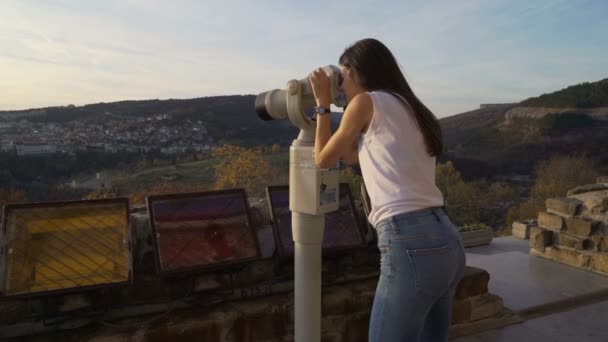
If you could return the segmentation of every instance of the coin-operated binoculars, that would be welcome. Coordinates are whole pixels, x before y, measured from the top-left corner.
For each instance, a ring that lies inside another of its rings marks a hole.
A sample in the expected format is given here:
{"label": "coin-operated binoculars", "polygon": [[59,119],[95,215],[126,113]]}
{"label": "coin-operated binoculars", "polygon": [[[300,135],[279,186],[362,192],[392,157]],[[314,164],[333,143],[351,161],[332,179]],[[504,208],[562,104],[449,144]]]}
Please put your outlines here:
{"label": "coin-operated binoculars", "polygon": [[[255,109],[262,120],[289,119],[293,125],[301,129],[298,138],[294,140],[290,148],[289,185],[289,201],[292,214],[292,231],[295,249],[295,342],[320,341],[321,331],[321,271],[322,263],[321,256],[325,214],[338,209],[339,192],[339,175],[337,166],[329,169],[321,169],[316,166],[314,155],[314,143],[317,123],[304,112],[316,105],[311,85],[307,77],[300,80],[289,80],[285,89],[277,89],[259,94],[255,101]],[[339,107],[345,107],[345,98],[340,89],[340,80],[342,76],[339,68],[331,65],[322,68],[330,78],[330,91],[332,104]]]}

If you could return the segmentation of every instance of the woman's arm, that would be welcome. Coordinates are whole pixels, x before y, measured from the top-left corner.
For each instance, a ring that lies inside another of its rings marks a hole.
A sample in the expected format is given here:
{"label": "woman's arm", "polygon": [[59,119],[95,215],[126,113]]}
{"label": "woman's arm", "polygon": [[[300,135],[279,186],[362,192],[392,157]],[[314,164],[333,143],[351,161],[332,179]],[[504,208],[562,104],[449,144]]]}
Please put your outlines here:
{"label": "woman's arm", "polygon": [[373,105],[370,96],[366,93],[360,93],[352,99],[344,113],[338,129],[332,136],[330,130],[330,124],[328,115],[322,116],[317,119],[317,127],[315,143],[315,161],[318,167],[325,168],[333,166],[341,159],[351,163],[355,161],[358,139],[366,124],[370,119],[373,112]]}
{"label": "woman's arm", "polygon": [[[336,165],[339,160],[345,158],[352,162],[352,152],[353,146],[357,144],[357,140],[360,134],[370,121],[373,113],[373,103],[368,93],[360,93],[353,97],[349,103],[343,115],[341,122],[337,131],[332,136],[330,126],[330,115],[317,115],[315,144],[314,153],[316,165],[321,168],[327,168]],[[310,80],[317,106],[328,108],[330,105],[330,96],[329,79],[323,70],[317,69],[310,74]]]}
{"label": "woman's arm", "polygon": [[356,141],[351,145],[351,147],[347,149],[346,153],[343,156],[341,160],[346,164],[349,165],[355,165],[359,163],[358,154],[358,140],[354,140]]}

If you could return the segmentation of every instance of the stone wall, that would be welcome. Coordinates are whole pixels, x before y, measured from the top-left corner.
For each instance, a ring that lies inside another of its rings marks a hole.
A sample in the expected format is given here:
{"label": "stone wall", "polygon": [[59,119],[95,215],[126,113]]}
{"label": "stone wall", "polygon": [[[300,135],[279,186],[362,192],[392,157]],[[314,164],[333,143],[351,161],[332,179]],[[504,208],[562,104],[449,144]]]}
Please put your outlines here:
{"label": "stone wall", "polygon": [[[155,274],[148,214],[144,207],[137,207],[131,213],[131,229],[133,240],[134,281],[132,285],[114,290],[74,295],[67,294],[47,298],[5,300],[0,306],[0,337],[37,334],[41,341],[52,337],[56,340],[64,340],[78,336],[83,340],[104,341],[130,341],[134,340],[173,341],[289,341],[293,341],[293,261],[278,260],[270,255],[264,259],[252,262],[241,268],[172,279],[161,279]],[[361,248],[340,256],[323,259],[322,327],[323,341],[344,342],[367,340],[369,319],[379,271],[379,254],[372,249]],[[455,292],[453,314],[453,329],[464,328],[473,322],[500,317],[504,310],[501,298],[488,292],[489,274],[484,270],[467,266],[465,275]],[[260,203],[252,201],[254,221],[258,231],[268,229],[269,219]],[[53,317],[60,317],[59,324],[53,324]],[[38,320],[42,313],[47,321]]]}
{"label": "stone wall", "polygon": [[[266,342],[293,341],[294,328],[293,293],[288,290],[273,295],[226,302],[205,308],[198,307],[188,310],[174,311],[151,323],[149,316],[143,319],[149,323],[139,324],[134,320],[120,322],[116,321],[99,329],[86,328],[52,335],[55,340],[77,336],[86,336],[86,340],[99,342],[144,340],[149,341],[183,341]],[[370,313],[376,285],[375,277],[323,287],[322,308],[322,341],[335,342],[346,342],[367,341]],[[482,320],[500,315],[503,311],[502,300],[498,297],[487,292],[489,275],[486,271],[476,268],[468,268],[455,296],[452,332],[457,335],[459,330],[466,329],[468,323]],[[202,300],[200,306],[205,306]]]}
{"label": "stone wall", "polygon": [[596,184],[580,186],[569,191],[566,197],[547,199],[546,204],[547,211],[539,213],[538,220],[538,227],[530,228],[530,254],[554,260],[577,267],[608,275],[608,177],[599,177]]}
{"label": "stone wall", "polygon": [[531,228],[536,227],[537,227],[537,221],[535,220],[525,220],[521,221],[517,221],[512,224],[512,235],[517,238],[519,239],[526,240],[530,238],[530,232]]}

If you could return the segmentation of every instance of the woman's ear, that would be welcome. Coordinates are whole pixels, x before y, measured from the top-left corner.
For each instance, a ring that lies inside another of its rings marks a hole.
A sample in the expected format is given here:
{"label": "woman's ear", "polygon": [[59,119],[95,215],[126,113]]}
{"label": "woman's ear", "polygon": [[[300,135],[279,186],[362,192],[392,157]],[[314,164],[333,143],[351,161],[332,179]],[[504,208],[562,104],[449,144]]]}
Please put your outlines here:
{"label": "woman's ear", "polygon": [[351,79],[355,86],[362,88],[361,80],[357,72],[351,68],[348,69],[350,79]]}

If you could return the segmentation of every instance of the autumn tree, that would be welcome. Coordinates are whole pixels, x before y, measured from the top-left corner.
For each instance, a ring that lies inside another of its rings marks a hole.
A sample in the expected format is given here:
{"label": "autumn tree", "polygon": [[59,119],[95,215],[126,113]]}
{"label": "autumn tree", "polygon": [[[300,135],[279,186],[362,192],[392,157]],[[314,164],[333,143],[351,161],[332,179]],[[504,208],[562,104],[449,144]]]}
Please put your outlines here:
{"label": "autumn tree", "polygon": [[538,213],[545,210],[545,202],[548,198],[565,196],[569,190],[577,186],[595,182],[595,180],[599,173],[594,161],[584,156],[559,156],[548,160],[539,162],[535,169],[535,181],[530,191],[529,198],[517,207],[510,210],[508,216],[508,224],[511,225],[513,221],[537,218]]}
{"label": "autumn tree", "polygon": [[361,184],[363,181],[362,177],[355,173],[353,169],[349,167],[340,170],[340,183],[346,183],[350,186],[351,193],[355,196],[353,197],[358,199],[361,190]]}
{"label": "autumn tree", "polygon": [[232,145],[224,145],[213,150],[212,155],[216,162],[214,166],[216,179],[215,186],[216,189],[234,188],[244,188],[251,194],[261,194],[267,185],[270,172],[270,166],[268,162],[264,157],[264,153],[258,148],[249,148]]}
{"label": "autumn tree", "polygon": [[464,181],[459,171],[455,168],[451,162],[437,165],[436,170],[436,184],[444,196],[444,201],[447,212],[452,220],[458,225],[474,224],[482,222],[489,225],[499,226],[504,225],[505,220],[506,206],[510,205],[514,202],[518,195],[516,191],[511,187],[507,185],[495,182],[491,183],[486,181],[468,182]]}
{"label": "autumn tree", "polygon": [[129,199],[132,204],[138,204],[145,203],[146,196],[152,195],[173,194],[197,192],[204,192],[210,190],[209,186],[202,184],[188,184],[177,182],[172,182],[162,181],[151,186],[143,188],[139,190],[131,192],[129,195]]}
{"label": "autumn tree", "polygon": [[105,187],[105,186],[96,189],[90,192],[83,197],[84,200],[102,199],[109,198],[113,198],[118,197],[117,191],[115,188],[111,187]]}
{"label": "autumn tree", "polygon": [[544,201],[548,198],[565,196],[568,190],[580,185],[594,183],[598,173],[594,161],[584,156],[561,156],[545,161],[540,162],[535,169],[536,179],[534,184],[531,190],[530,197]]}
{"label": "autumn tree", "polygon": [[271,152],[272,154],[276,154],[280,153],[281,149],[280,145],[278,144],[273,144],[271,147]]}

